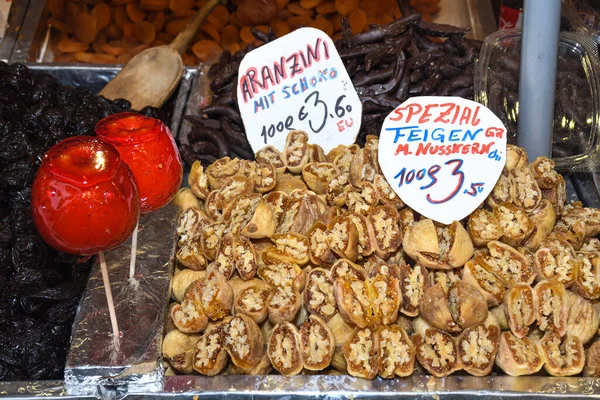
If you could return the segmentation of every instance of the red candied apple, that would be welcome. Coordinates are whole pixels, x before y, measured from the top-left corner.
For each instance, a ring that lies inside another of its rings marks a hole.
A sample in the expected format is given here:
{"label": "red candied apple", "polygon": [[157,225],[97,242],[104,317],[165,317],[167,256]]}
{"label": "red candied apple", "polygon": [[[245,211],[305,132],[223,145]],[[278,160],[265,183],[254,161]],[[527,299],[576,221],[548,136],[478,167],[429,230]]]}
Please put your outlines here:
{"label": "red candied apple", "polygon": [[171,200],[181,185],[183,172],[181,159],[175,142],[167,126],[159,120],[147,117],[136,113],[125,112],[112,115],[103,119],[97,123],[95,130],[98,137],[114,145],[135,176],[140,196],[142,214],[161,208]]}
{"label": "red candied apple", "polygon": [[138,221],[140,210],[139,196],[133,175],[127,165],[122,161],[118,151],[111,145],[96,138],[88,136],[78,136],[61,141],[50,149],[44,156],[32,187],[32,210],[34,222],[41,236],[49,245],[62,252],[79,255],[91,255],[117,247],[131,235]]}

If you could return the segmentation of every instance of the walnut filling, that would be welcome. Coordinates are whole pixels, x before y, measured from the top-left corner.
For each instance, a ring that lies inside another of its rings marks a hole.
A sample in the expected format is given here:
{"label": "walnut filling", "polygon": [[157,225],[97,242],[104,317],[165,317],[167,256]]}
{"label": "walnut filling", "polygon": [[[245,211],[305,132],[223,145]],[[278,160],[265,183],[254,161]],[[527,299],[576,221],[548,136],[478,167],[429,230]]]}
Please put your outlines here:
{"label": "walnut filling", "polygon": [[341,259],[334,264],[331,271],[331,278],[334,282],[340,278],[352,278],[360,280],[365,278],[362,272],[358,271],[355,267],[346,260],[345,259]]}
{"label": "walnut filling", "polygon": [[299,238],[289,235],[291,236],[281,237],[275,240],[276,248],[296,259],[301,259],[308,258],[308,245],[307,240],[300,240]]}
{"label": "walnut filling", "polygon": [[532,289],[516,288],[511,293],[516,293],[508,298],[508,311],[510,318],[514,325],[513,331],[523,331],[527,334],[528,327],[534,320],[534,301]]}
{"label": "walnut filling", "polygon": [[537,261],[541,268],[543,275],[547,278],[555,278],[563,283],[573,282],[578,266],[577,259],[572,249],[567,247],[557,240],[552,240],[554,241],[547,242],[545,247],[540,248],[536,253]]}
{"label": "walnut filling", "polygon": [[512,284],[522,281],[526,281],[528,277],[524,275],[524,265],[507,249],[503,249],[500,247],[490,246],[489,251],[490,256],[485,259],[486,264],[490,266],[493,273],[500,277],[504,282]]}
{"label": "walnut filling", "polygon": [[374,351],[374,344],[371,331],[368,327],[364,329],[360,330],[354,335],[351,343],[349,345],[349,351],[346,357],[348,363],[352,365],[355,369],[362,372],[367,375],[373,374],[374,367],[373,363]]}
{"label": "walnut filling", "polygon": [[462,339],[459,344],[460,353],[462,362],[479,367],[483,367],[492,362],[495,354],[496,348],[493,342],[490,338],[488,330],[482,325],[479,325],[467,332]]}
{"label": "walnut filling", "polygon": [[322,271],[311,272],[307,287],[307,293],[309,306],[317,313],[326,320],[333,316],[337,310],[337,307],[334,294],[333,283]]}
{"label": "walnut filling", "polygon": [[485,291],[491,294],[500,301],[504,298],[505,289],[504,288],[504,284],[492,273],[483,268],[476,260],[468,266],[465,266],[465,268],[470,268],[472,273],[480,287]]}
{"label": "walnut filling", "polygon": [[438,240],[439,254],[439,260],[445,260],[449,252],[451,247],[452,239],[449,227],[438,227],[436,228]]}
{"label": "walnut filling", "polygon": [[315,257],[319,259],[326,255],[329,249],[329,241],[327,232],[323,229],[318,228],[313,230],[310,236],[310,250]]}
{"label": "walnut filling", "polygon": [[539,311],[538,316],[538,322],[539,328],[543,331],[554,328],[558,328],[562,325],[561,318],[562,299],[556,294],[554,294],[552,289],[548,287],[538,292]]}
{"label": "walnut filling", "polygon": [[510,201],[511,197],[511,187],[510,180],[503,174],[502,174],[493,189],[490,197],[494,199],[494,201],[498,204],[503,202]]}
{"label": "walnut filling", "polygon": [[273,292],[269,301],[269,308],[277,309],[278,308],[283,308],[295,304],[297,301],[297,296],[291,288],[287,287],[277,287]]}
{"label": "walnut filling", "polygon": [[285,167],[282,157],[280,152],[272,146],[267,146],[257,152],[255,156],[256,162],[262,165],[273,165],[277,168],[281,168]]}
{"label": "walnut filling", "polygon": [[433,271],[433,284],[440,283],[444,289],[445,293],[452,284],[460,279],[460,278],[455,271],[449,270],[451,271]]}
{"label": "walnut filling", "polygon": [[561,337],[555,334],[550,334],[550,338],[546,338],[546,340],[542,340],[541,344],[548,358],[547,362],[551,363],[552,367],[557,369],[562,368],[568,368],[572,367],[576,364],[580,363],[584,355],[580,352],[582,349],[575,336],[567,335],[564,341],[561,344]]}
{"label": "walnut filling", "polygon": [[521,206],[528,210],[534,209],[540,200],[540,193],[539,188],[529,168],[524,168],[514,171],[515,191],[515,203],[517,206]]}
{"label": "walnut filling", "polygon": [[271,334],[268,347],[268,356],[274,368],[286,376],[294,375],[300,372],[303,364],[301,356],[301,350],[299,334],[295,326],[290,323],[282,323],[276,325]]}
{"label": "walnut filling", "polygon": [[266,299],[268,295],[268,291],[260,290],[251,287],[243,290],[239,295],[237,303],[241,305],[244,310],[255,313],[260,311],[264,309],[266,305]]}
{"label": "walnut filling", "polygon": [[273,264],[259,268],[259,277],[275,286],[281,287],[294,285],[296,279],[299,275],[299,269],[295,265],[283,263]]}
{"label": "walnut filling", "polygon": [[214,274],[210,274],[206,280],[201,295],[201,303],[203,308],[206,309],[210,307],[215,300],[218,294],[219,294],[218,285],[216,278]]}
{"label": "walnut filling", "polygon": [[291,229],[295,222],[302,202],[298,200],[291,203],[287,211],[284,213],[282,222],[279,226],[277,231],[281,233],[288,233]]}
{"label": "walnut filling", "polygon": [[327,200],[329,205],[334,205],[337,203],[343,202],[346,196],[347,187],[349,178],[349,172],[341,172],[329,182],[326,195]]}
{"label": "walnut filling", "polygon": [[211,368],[215,362],[220,352],[223,351],[222,339],[220,333],[217,331],[213,333],[203,335],[197,344],[196,348],[197,350],[195,354],[195,366],[200,369]]}
{"label": "walnut filling", "polygon": [[501,206],[497,207],[500,232],[504,232],[504,236],[516,238],[521,237],[527,234],[530,223],[529,219],[525,213],[522,210],[518,209],[514,212],[505,206]]}
{"label": "walnut filling", "polygon": [[194,301],[189,300],[185,300],[181,303],[181,307],[174,312],[174,322],[175,322],[183,326],[187,325],[191,325],[194,321],[200,318],[201,316],[197,309]]}
{"label": "walnut filling", "polygon": [[343,221],[341,222],[336,222],[330,230],[330,247],[334,250],[345,252],[348,238],[348,222]]}
{"label": "walnut filling", "polygon": [[238,244],[235,248],[235,253],[236,267],[242,277],[250,275],[253,275],[257,267],[255,257],[253,251],[244,244]]}
{"label": "walnut filling", "polygon": [[486,240],[496,240],[502,236],[502,232],[499,227],[497,219],[488,211],[484,209],[478,209],[473,212],[468,220],[471,228],[471,232],[478,236],[480,238]]}
{"label": "walnut filling", "polygon": [[214,252],[216,252],[219,242],[224,233],[226,229],[227,225],[223,223],[217,223],[206,227],[202,233],[203,241],[203,248],[208,255],[212,253],[214,258]]}
{"label": "walnut filling", "polygon": [[242,359],[248,355],[250,351],[250,346],[248,340],[248,335],[246,327],[244,321],[238,317],[234,317],[229,323],[228,335],[226,335],[225,342],[238,358]]}
{"label": "walnut filling", "polygon": [[181,245],[189,240],[190,236],[195,233],[195,229],[193,229],[199,221],[199,217],[198,210],[191,208],[184,212],[180,219],[177,229],[177,234],[179,237],[179,244]]}
{"label": "walnut filling", "polygon": [[526,364],[533,365],[539,364],[541,358],[536,344],[526,337],[521,339],[507,332],[502,334],[506,340],[509,349],[515,362],[522,365]]}
{"label": "walnut filling", "polygon": [[579,259],[580,263],[579,273],[577,275],[577,281],[584,287],[587,292],[593,296],[600,291],[600,276],[598,272],[590,260],[587,255],[581,255]]}
{"label": "walnut filling", "polygon": [[390,249],[392,246],[392,241],[397,239],[399,232],[398,227],[395,223],[395,219],[386,212],[385,209],[381,209],[369,216],[370,220],[374,222],[373,224],[375,229],[375,235],[379,245],[380,249]]}
{"label": "walnut filling", "polygon": [[402,292],[404,295],[403,308],[410,310],[410,311],[418,309],[423,294],[425,281],[424,273],[423,269],[420,265],[416,265],[415,267],[408,270],[408,274],[403,280]]}
{"label": "walnut filling", "polygon": [[383,361],[382,370],[379,371],[382,376],[389,377],[393,376],[397,369],[406,369],[413,360],[414,354],[403,336],[401,331],[386,327],[379,332],[380,338],[380,359]]}
{"label": "walnut filling", "polygon": [[430,363],[432,367],[440,370],[453,368],[456,362],[456,354],[454,344],[451,337],[448,336],[437,330],[428,330],[425,335],[424,342],[419,350],[422,357]]}
{"label": "walnut filling", "polygon": [[303,347],[303,356],[305,363],[316,365],[323,363],[328,358],[331,356],[331,338],[326,328],[313,319],[309,318],[301,327],[301,335]]}
{"label": "walnut filling", "polygon": [[353,213],[348,216],[352,222],[353,222],[357,229],[358,237],[358,252],[363,255],[371,248],[370,243],[370,239],[368,235],[367,228],[365,221],[361,217]]}
{"label": "walnut filling", "polygon": [[347,172],[349,171],[351,163],[354,157],[354,153],[348,149],[345,149],[342,154],[341,154],[336,157],[334,161],[334,165],[342,171]]}

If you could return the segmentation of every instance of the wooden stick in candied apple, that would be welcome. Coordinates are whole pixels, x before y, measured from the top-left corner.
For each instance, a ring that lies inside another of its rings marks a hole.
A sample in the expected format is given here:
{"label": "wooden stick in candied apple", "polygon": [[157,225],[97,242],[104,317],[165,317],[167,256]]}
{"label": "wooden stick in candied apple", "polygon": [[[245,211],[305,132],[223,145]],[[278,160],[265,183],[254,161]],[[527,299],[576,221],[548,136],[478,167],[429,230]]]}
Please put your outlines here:
{"label": "wooden stick in candied apple", "polygon": [[120,336],[114,303],[106,262],[104,252],[99,252],[98,254],[105,292],[107,300],[108,308],[111,324],[113,335],[113,340],[117,345]]}
{"label": "wooden stick in candied apple", "polygon": [[136,258],[137,252],[137,248],[139,224],[139,218],[137,223],[132,235],[132,242],[131,249],[130,262],[129,279],[133,279],[135,274]]}

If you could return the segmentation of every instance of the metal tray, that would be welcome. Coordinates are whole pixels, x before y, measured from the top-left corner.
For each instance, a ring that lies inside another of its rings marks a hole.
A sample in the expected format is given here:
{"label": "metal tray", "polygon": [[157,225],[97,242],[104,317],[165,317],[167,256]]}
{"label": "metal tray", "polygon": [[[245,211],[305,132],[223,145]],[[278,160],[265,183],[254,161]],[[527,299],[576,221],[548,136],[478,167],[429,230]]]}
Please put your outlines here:
{"label": "metal tray", "polygon": [[[11,62],[42,62],[47,63],[53,61],[53,55],[48,44],[50,37],[49,28],[47,24],[48,13],[46,7],[46,1],[42,0],[31,1],[24,21],[21,36],[16,44],[12,54]],[[487,35],[496,30],[496,25],[490,0],[440,0],[441,12],[434,17],[434,22],[447,23],[466,28],[470,28],[471,32],[469,36],[476,39],[483,40]]]}

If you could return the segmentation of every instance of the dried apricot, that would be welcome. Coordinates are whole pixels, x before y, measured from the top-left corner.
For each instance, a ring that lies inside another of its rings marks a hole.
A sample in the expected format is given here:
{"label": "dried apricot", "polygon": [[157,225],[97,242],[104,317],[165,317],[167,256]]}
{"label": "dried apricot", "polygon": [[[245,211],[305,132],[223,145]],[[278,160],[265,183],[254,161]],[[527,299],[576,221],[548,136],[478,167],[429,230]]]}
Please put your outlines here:
{"label": "dried apricot", "polygon": [[92,9],[91,14],[96,18],[98,31],[102,30],[108,26],[111,21],[111,11],[109,6],[105,3],[99,3]]}
{"label": "dried apricot", "polygon": [[126,12],[129,18],[132,22],[139,22],[144,20],[146,16],[146,13],[138,7],[136,3],[130,3],[126,5]]}
{"label": "dried apricot", "polygon": [[76,39],[72,39],[68,37],[65,37],[60,40],[57,45],[58,50],[63,53],[70,53],[85,52],[89,47],[89,43],[85,43]]}
{"label": "dried apricot", "polygon": [[184,18],[180,19],[174,19],[166,23],[165,30],[168,34],[176,35],[182,31],[187,25],[190,21],[190,18]]}
{"label": "dried apricot", "polygon": [[335,6],[337,11],[343,16],[347,16],[355,10],[359,8],[358,7],[359,0],[335,0]]}
{"label": "dried apricot", "polygon": [[357,34],[363,32],[367,26],[367,17],[366,12],[361,9],[357,9],[348,16],[348,20],[351,30],[353,34]]}
{"label": "dried apricot", "polygon": [[316,9],[317,13],[322,14],[327,14],[336,12],[335,3],[330,1],[329,1],[321,3],[318,7],[317,5]]}
{"label": "dried apricot", "polygon": [[120,39],[123,35],[122,29],[120,27],[116,22],[111,22],[113,23],[109,24],[105,30],[106,34],[109,39]]}
{"label": "dried apricot", "polygon": [[101,47],[104,53],[106,53],[115,56],[119,56],[127,52],[127,49],[123,47],[119,47],[113,46],[110,44],[106,43],[101,46]]}
{"label": "dried apricot", "polygon": [[238,28],[232,25],[228,25],[223,28],[221,34],[221,38],[220,43],[223,48],[229,48],[233,44],[239,42],[240,36]]}
{"label": "dried apricot", "polygon": [[[230,14],[226,7],[222,5],[217,5],[209,15],[207,21],[211,22],[215,27],[220,30],[226,25],[229,18]],[[215,24],[215,19],[221,23],[219,24]]]}
{"label": "dried apricot", "polygon": [[83,42],[87,43],[91,43],[95,40],[97,32],[97,23],[95,18],[91,14],[80,13],[76,18],[76,23],[74,26],[74,34],[76,38]]}
{"label": "dried apricot", "polygon": [[57,30],[61,32],[69,33],[73,33],[72,27],[68,25],[64,22],[60,20],[53,18],[49,18],[48,21],[48,25]]}
{"label": "dried apricot", "polygon": [[291,1],[289,0],[276,0],[277,8],[280,10],[284,9],[288,4]]}
{"label": "dried apricot", "polygon": [[102,64],[111,63],[116,63],[117,60],[115,56],[104,54],[98,54],[92,53],[80,52],[75,54],[75,60],[86,63],[98,63]]}
{"label": "dried apricot", "polygon": [[202,62],[209,60],[214,60],[218,58],[222,51],[222,48],[215,42],[211,40],[201,40],[193,44],[192,49],[193,54]]}
{"label": "dried apricot", "polygon": [[154,25],[156,32],[162,31],[165,25],[166,19],[165,13],[162,11],[158,11],[148,15],[148,21],[150,22]]}
{"label": "dried apricot", "polygon": [[133,38],[134,36],[134,24],[131,22],[127,22],[129,23],[125,23],[122,28],[123,30],[123,36],[127,38]]}
{"label": "dried apricot", "polygon": [[292,3],[288,4],[287,8],[292,14],[305,17],[311,17],[315,15],[314,10],[301,7],[300,4],[293,2],[295,3]]}
{"label": "dried apricot", "polygon": [[117,7],[114,11],[114,19],[115,21],[121,29],[122,30],[124,24],[130,22],[129,18],[126,11],[124,7]]}
{"label": "dried apricot", "polygon": [[301,7],[307,9],[311,9],[316,7],[320,5],[320,4],[324,2],[324,0],[300,0],[300,3],[299,3]]}
{"label": "dried apricot", "polygon": [[155,39],[156,34],[155,30],[154,25],[147,21],[142,21],[140,22],[136,22],[133,27],[134,35],[137,39],[143,43],[148,45],[152,43]]}
{"label": "dried apricot", "polygon": [[202,31],[204,32],[213,39],[217,43],[221,41],[221,36],[218,31],[213,25],[208,22],[206,22],[202,27]]}
{"label": "dried apricot", "polygon": [[289,25],[292,31],[299,28],[302,27],[307,27],[312,26],[313,22],[312,18],[300,16],[295,16],[290,18],[286,21]]}
{"label": "dried apricot", "polygon": [[169,3],[169,7],[172,11],[191,10],[194,6],[194,0],[170,0]]}
{"label": "dried apricot", "polygon": [[52,17],[60,19],[64,18],[65,14],[66,5],[64,0],[48,0],[48,8]]}
{"label": "dried apricot", "polygon": [[276,19],[271,22],[271,26],[274,32],[277,37],[281,37],[289,33],[290,32],[290,28],[287,22],[283,21],[279,19]]}
{"label": "dried apricot", "polygon": [[255,41],[255,37],[253,35],[249,26],[245,26],[241,28],[240,33],[240,37],[242,41],[248,44],[250,44],[254,42]]}
{"label": "dried apricot", "polygon": [[323,17],[319,17],[313,21],[312,27],[320,30],[327,34],[327,35],[331,37],[333,35],[334,31],[332,22],[327,19]]}

